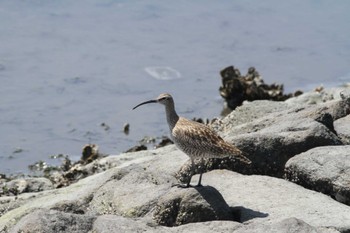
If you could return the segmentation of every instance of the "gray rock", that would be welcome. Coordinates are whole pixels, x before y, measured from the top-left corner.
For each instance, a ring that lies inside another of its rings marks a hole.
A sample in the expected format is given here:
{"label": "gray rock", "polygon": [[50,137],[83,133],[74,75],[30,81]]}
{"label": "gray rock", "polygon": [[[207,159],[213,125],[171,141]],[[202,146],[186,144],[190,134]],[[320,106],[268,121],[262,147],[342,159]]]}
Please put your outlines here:
{"label": "gray rock", "polygon": [[[172,185],[179,183],[175,178],[175,173],[188,158],[187,156],[178,150],[172,145],[153,151],[144,151],[133,153],[128,153],[123,156],[118,156],[118,159],[125,162],[115,168],[114,178],[109,180],[109,182],[102,184],[100,188],[96,191],[89,205],[89,209],[94,211],[99,214],[116,214],[128,217],[139,217],[143,216],[153,208],[158,199],[168,191]],[[134,158],[129,161],[126,158]]]}
{"label": "gray rock", "polygon": [[[215,123],[213,127],[220,130],[221,137],[234,144],[247,154],[245,155],[254,162],[251,167],[245,167],[230,158],[223,160],[211,159],[206,165],[206,170],[222,168],[238,171],[245,174],[263,174],[280,177],[283,177],[285,163],[293,156],[306,151],[314,147],[332,145],[340,145],[343,143],[336,134],[333,123],[333,119],[338,119],[343,117],[350,112],[350,107],[348,99],[341,99],[339,95],[338,100],[333,100],[317,105],[300,105],[300,103],[285,102],[277,104],[266,101],[257,101],[245,104],[229,115],[220,122]],[[255,119],[249,115],[256,115],[261,117]],[[248,119],[247,121],[238,119]]]}
{"label": "gray rock", "polygon": [[283,177],[285,163],[292,157],[297,154],[301,153],[315,147],[329,145],[342,145],[341,140],[325,125],[313,119],[307,118],[300,118],[297,114],[297,109],[281,112],[272,116],[256,120],[250,123],[239,125],[224,133],[222,135],[227,141],[231,142],[244,152],[249,159],[253,162],[251,166],[245,166],[230,158],[220,159],[208,159],[206,165],[206,170],[220,169],[228,169],[240,172],[246,174],[262,174],[280,177]]}
{"label": "gray rock", "polygon": [[321,147],[312,149],[304,153],[302,153],[294,157],[287,162],[285,172],[286,178],[307,188],[321,192],[331,196],[337,200],[350,206],[350,146],[329,146],[327,147]]}
{"label": "gray rock", "polygon": [[217,220],[234,220],[233,212],[227,204],[219,192],[215,188],[208,186],[204,187],[199,187],[187,189],[179,188],[174,188],[160,198],[155,208],[153,217],[157,224],[167,226],[176,226],[196,222],[201,222]]}
{"label": "gray rock", "polygon": [[338,137],[322,124],[311,119],[280,119],[280,121],[275,124],[260,130],[259,131],[232,137],[227,137],[229,141],[233,141],[236,145],[239,148],[246,153],[253,162],[252,167],[254,174],[264,174],[273,176],[282,177],[283,175],[285,163],[292,157],[295,155],[315,147],[329,145],[340,145],[342,144]]}
{"label": "gray rock", "polygon": [[[213,221],[197,223],[190,223],[172,228],[160,227],[152,218],[160,197],[170,192],[172,184],[176,184],[175,174],[184,162],[188,160],[187,156],[178,150],[173,145],[150,151],[145,151],[114,156],[110,158],[116,166],[104,172],[87,177],[68,187],[36,193],[24,193],[16,197],[0,197],[0,202],[21,203],[0,216],[0,231],[8,232],[13,229],[22,229],[23,224],[21,220],[25,215],[26,224],[30,222],[29,214],[41,209],[58,216],[61,215],[88,218],[87,223],[92,216],[99,215],[99,225],[95,222],[92,228],[99,232],[118,231],[129,226],[136,231],[161,232],[169,231],[180,232],[192,231],[213,232],[217,228],[223,232],[232,231],[243,224],[232,221]],[[343,232],[350,231],[350,208],[336,201],[325,195],[307,189],[285,180],[265,176],[255,175],[248,176],[225,170],[216,170],[203,175],[203,184],[214,187],[220,193],[230,209],[240,217],[239,221],[246,225],[255,224],[275,224],[287,218],[296,217],[316,228],[325,227],[332,227]],[[124,219],[114,223],[110,218],[107,223],[105,217],[111,214],[118,215],[117,219]],[[199,175],[195,175],[193,182],[195,183]],[[56,210],[51,213],[47,210]],[[106,229],[103,225],[111,227]],[[40,220],[37,224],[43,224]],[[43,225],[39,229],[45,229]]]}
{"label": "gray rock", "polygon": [[324,89],[320,91],[312,91],[303,93],[303,94],[296,97],[290,98],[285,101],[286,103],[296,105],[294,104],[303,105],[315,105],[320,104],[334,100],[338,100],[342,99],[341,93],[345,93],[343,92],[350,89],[349,87],[337,87],[335,88],[330,88]]}
{"label": "gray rock", "polygon": [[[213,128],[220,132],[232,131],[233,128],[239,125],[253,122],[258,119],[262,119],[272,117],[290,117],[289,114],[293,114],[292,118],[294,118],[296,113],[301,112],[296,116],[303,118],[310,117],[308,118],[316,119],[320,117],[318,115],[327,112],[331,114],[334,120],[344,117],[350,113],[350,100],[349,96],[345,96],[341,97],[341,92],[344,92],[344,88],[336,88],[323,91],[324,92],[308,92],[296,97],[290,98],[283,102],[278,102],[265,100],[261,100],[250,102],[246,101],[243,105],[237,108],[222,120],[215,121],[212,125]],[[349,92],[350,88],[348,88]]]}
{"label": "gray rock", "polygon": [[211,123],[211,127],[218,131],[224,131],[229,129],[225,128],[227,127],[229,122],[231,128],[232,127],[247,123],[268,115],[272,113],[284,111],[289,109],[296,105],[287,104],[284,102],[275,101],[261,100],[256,101],[252,102],[245,101],[243,105],[238,107],[223,119],[221,120],[217,120]]}
{"label": "gray rock", "polygon": [[127,218],[119,216],[113,215],[104,215],[98,217],[94,223],[92,230],[92,232],[97,233],[123,232],[127,233],[142,232],[147,232],[154,233],[152,232],[163,233],[170,233],[168,232],[177,233],[198,232],[202,233],[217,232],[233,232],[235,229],[239,228],[242,224],[232,221],[212,221],[208,222],[192,223],[174,227],[159,226],[141,219],[137,219]]}
{"label": "gray rock", "polygon": [[49,179],[42,177],[38,178],[23,178],[12,180],[8,182],[1,185],[2,187],[0,188],[5,188],[9,190],[14,190],[15,194],[20,194],[24,192],[39,192],[41,191],[53,189],[54,187],[52,183]]}
{"label": "gray rock", "polygon": [[336,131],[338,135],[341,139],[344,145],[345,144],[350,145],[350,115],[347,116],[339,119],[334,122],[335,131]]}
{"label": "gray rock", "polygon": [[[190,223],[170,228],[162,227],[147,218],[147,216],[140,218],[131,218],[118,216],[106,215],[98,217],[93,228],[96,232],[109,232],[113,231],[134,232],[138,232],[142,231],[149,232],[235,232],[239,230],[242,232],[275,232],[293,232],[292,229],[299,229],[308,232],[346,232],[350,230],[350,209],[347,207],[322,194],[305,189],[297,185],[282,179],[256,175],[250,176],[241,175],[237,173],[225,170],[216,170],[205,174],[206,180],[208,185],[203,188],[214,186],[218,190],[227,204],[234,213],[239,213],[240,220],[243,224],[233,221],[212,221],[196,223]],[[174,192],[178,189],[172,187],[168,193],[155,204],[162,205],[164,210],[166,206],[162,200],[168,199],[175,200],[168,197],[175,196]],[[158,212],[157,207],[151,211],[152,216]],[[190,191],[186,190],[184,192],[195,193],[195,190]],[[179,194],[180,199],[184,197],[184,194]],[[194,179],[199,178],[196,175]]]}
{"label": "gray rock", "polygon": [[144,221],[136,219],[128,218],[120,216],[114,215],[101,215],[100,217],[99,215],[93,225],[91,232],[97,233],[101,233],[120,232],[126,233],[131,232],[129,233],[138,232],[165,232],[165,230],[163,231],[154,227],[147,225]]}
{"label": "gray rock", "polygon": [[275,233],[330,233],[335,233],[340,232],[332,228],[318,228],[314,227],[299,219],[295,218],[288,218],[286,219],[281,221],[273,224],[253,224],[244,226],[234,231],[236,233],[260,233],[264,232]]}
{"label": "gray rock", "polygon": [[88,232],[92,227],[93,222],[95,217],[91,216],[66,213],[52,210],[39,209],[23,217],[17,224],[10,232],[17,233],[17,232],[30,233],[34,232],[39,233],[57,233],[62,232],[81,233]]}
{"label": "gray rock", "polygon": [[278,233],[297,233],[301,232],[306,233],[338,233],[341,232],[333,228],[318,227],[314,227],[299,219],[295,218],[288,218],[275,223],[267,223],[263,224],[259,223],[254,223],[247,225],[232,221],[215,221],[195,223],[172,227],[155,226],[147,223],[141,219],[133,219],[112,215],[105,215],[103,216],[99,216],[94,223],[92,232],[97,233],[122,232],[128,233],[131,232],[139,232],[178,233],[196,232],[205,233],[224,232],[245,233],[261,233],[265,232]]}
{"label": "gray rock", "polygon": [[10,199],[7,197],[0,197],[0,203],[6,202],[7,208],[0,217],[0,232],[2,231],[7,232],[3,229],[10,229],[24,216],[38,209],[64,209],[64,206],[68,203],[75,203],[73,202],[82,203],[91,200],[91,196],[97,189],[114,175],[114,170],[108,170],[108,171],[88,177],[66,188],[44,191],[37,193],[24,193]]}
{"label": "gray rock", "polygon": [[336,229],[342,232],[350,231],[350,209],[347,205],[342,204],[323,194],[310,190],[308,190],[298,185],[282,179],[258,175],[247,176],[225,170],[216,170],[205,174],[207,185],[214,186],[221,194],[230,207],[234,208],[236,212],[239,209],[241,218],[239,221],[248,225],[253,223],[268,224],[275,224],[287,218],[295,217],[315,227],[332,228]]}

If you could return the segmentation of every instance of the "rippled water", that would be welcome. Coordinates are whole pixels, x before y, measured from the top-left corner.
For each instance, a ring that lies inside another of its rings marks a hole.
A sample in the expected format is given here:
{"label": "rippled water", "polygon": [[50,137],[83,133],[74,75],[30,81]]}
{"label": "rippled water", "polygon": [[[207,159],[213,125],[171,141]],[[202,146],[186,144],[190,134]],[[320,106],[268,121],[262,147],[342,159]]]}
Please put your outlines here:
{"label": "rippled water", "polygon": [[[244,74],[250,66],[255,66],[267,83],[284,83],[287,92],[297,89],[307,90],[319,85],[331,86],[350,81],[350,47],[349,43],[350,1],[342,1],[172,1],[132,1],[94,0],[28,1],[0,1],[0,121],[1,125],[0,146],[0,173],[27,172],[27,166],[39,160],[56,163],[48,157],[54,154],[67,154],[78,160],[84,143],[97,143],[103,153],[116,154],[126,150],[146,135],[162,136],[167,133],[163,107],[151,104],[131,112],[132,107],[140,102],[156,97],[161,92],[173,93],[179,113],[189,118],[196,117],[212,118],[219,115],[223,104],[218,92],[221,81],[219,71],[229,65],[236,65]],[[121,131],[125,122],[130,122],[130,134],[126,135]],[[110,127],[107,131],[102,123]]]}

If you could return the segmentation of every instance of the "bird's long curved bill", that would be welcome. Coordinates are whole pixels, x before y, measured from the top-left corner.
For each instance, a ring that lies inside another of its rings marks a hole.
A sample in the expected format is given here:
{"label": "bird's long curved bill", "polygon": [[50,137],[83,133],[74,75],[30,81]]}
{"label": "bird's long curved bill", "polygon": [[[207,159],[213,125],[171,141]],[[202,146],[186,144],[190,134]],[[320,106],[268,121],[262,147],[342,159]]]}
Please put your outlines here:
{"label": "bird's long curved bill", "polygon": [[157,100],[150,100],[139,104],[132,109],[133,110],[142,105],[152,103],[157,103]]}

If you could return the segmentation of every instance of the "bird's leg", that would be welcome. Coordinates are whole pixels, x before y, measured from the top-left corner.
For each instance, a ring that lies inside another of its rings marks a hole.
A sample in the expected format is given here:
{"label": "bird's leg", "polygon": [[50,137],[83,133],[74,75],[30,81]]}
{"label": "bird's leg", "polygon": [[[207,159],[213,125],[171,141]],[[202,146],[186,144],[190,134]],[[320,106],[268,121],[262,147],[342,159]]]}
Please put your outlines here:
{"label": "bird's leg", "polygon": [[185,185],[181,184],[172,185],[180,188],[186,188],[193,187],[190,185],[192,177],[194,173],[194,161],[191,157],[191,163],[190,172],[189,176],[188,181]]}
{"label": "bird's leg", "polygon": [[194,161],[191,157],[191,166],[189,178],[187,183],[186,187],[191,187],[190,183],[193,175],[194,173],[194,169],[195,163],[194,165]]}
{"label": "bird's leg", "polygon": [[198,184],[195,186],[200,187],[203,185],[201,183],[203,171],[204,162],[202,157],[200,160],[199,167],[199,172],[200,174]]}

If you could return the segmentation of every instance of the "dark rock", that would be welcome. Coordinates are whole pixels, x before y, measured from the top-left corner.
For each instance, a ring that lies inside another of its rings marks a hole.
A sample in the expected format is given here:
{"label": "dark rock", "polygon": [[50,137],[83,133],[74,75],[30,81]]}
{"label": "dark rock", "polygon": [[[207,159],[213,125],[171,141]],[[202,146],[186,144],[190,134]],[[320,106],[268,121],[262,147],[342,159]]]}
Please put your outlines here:
{"label": "dark rock", "polygon": [[343,143],[343,144],[350,145],[350,115],[347,116],[339,119],[334,122],[335,131],[336,131],[338,135],[341,139]]}
{"label": "dark rock", "polygon": [[208,186],[203,187],[191,188],[186,189],[180,188],[173,188],[166,194],[161,197],[156,206],[153,218],[159,225],[170,226],[177,226],[189,223],[210,221],[217,220],[233,220],[234,216],[230,208],[225,201],[220,193],[215,188]]}
{"label": "dark rock", "polygon": [[147,147],[144,145],[137,145],[127,150],[126,153],[133,152],[142,151],[143,150],[147,150]]}
{"label": "dark rock", "polygon": [[129,123],[125,123],[123,127],[123,131],[125,135],[128,135],[130,131],[130,124]]}
{"label": "dark rock", "polygon": [[[293,94],[289,94],[287,95],[283,94],[283,85],[279,85],[275,84],[269,85],[265,84],[258,72],[254,67],[249,68],[248,73],[244,76],[242,76],[239,70],[234,68],[233,66],[229,66],[220,72],[222,79],[222,86],[219,88],[220,94],[225,100],[228,106],[232,110],[239,106],[246,100],[252,101],[255,100],[268,100],[283,101],[293,96]],[[295,94],[300,95],[300,91]]]}
{"label": "dark rock", "polygon": [[319,122],[324,125],[332,132],[337,135],[336,131],[335,131],[333,122],[333,118],[331,114],[327,112],[319,114],[319,116],[314,119],[318,122]]}
{"label": "dark rock", "polygon": [[11,231],[12,232],[17,232],[30,233],[34,232],[39,233],[49,233],[68,232],[75,233],[89,232],[92,227],[95,217],[91,216],[86,216],[61,212],[59,211],[51,210],[39,209],[23,217]]}
{"label": "dark rock", "polygon": [[91,162],[95,160],[99,157],[98,149],[98,145],[94,144],[88,144],[83,147],[81,161],[82,164],[86,164]]}
{"label": "dark rock", "polygon": [[156,148],[158,148],[173,144],[174,144],[173,142],[169,137],[163,136],[161,140],[155,147]]}
{"label": "dark rock", "polygon": [[103,122],[103,123],[100,124],[101,128],[102,126],[105,131],[109,131],[110,130],[110,126]]}
{"label": "dark rock", "polygon": [[294,157],[287,162],[285,170],[285,177],[289,180],[299,184],[307,188],[321,192],[331,196],[338,201],[348,205],[350,205],[350,150],[350,146],[329,146],[327,147],[319,147],[300,154]]}
{"label": "dark rock", "polygon": [[209,124],[209,119],[196,118],[196,117],[192,119],[193,121],[203,124]]}

